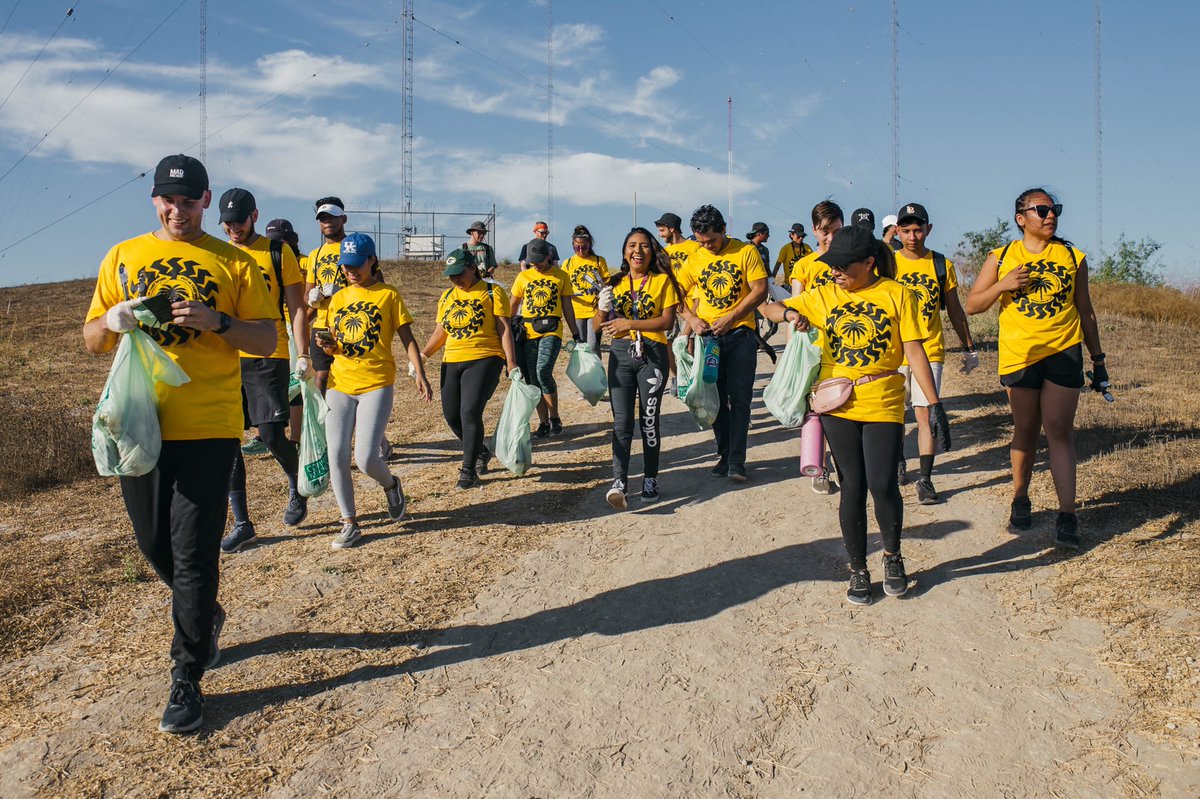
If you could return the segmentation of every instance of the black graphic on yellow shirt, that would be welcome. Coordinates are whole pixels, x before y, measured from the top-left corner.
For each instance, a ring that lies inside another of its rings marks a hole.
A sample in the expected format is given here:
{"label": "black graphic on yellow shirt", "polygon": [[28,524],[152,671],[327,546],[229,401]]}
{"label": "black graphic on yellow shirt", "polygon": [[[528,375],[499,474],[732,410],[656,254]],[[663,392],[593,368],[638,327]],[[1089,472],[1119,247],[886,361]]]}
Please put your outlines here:
{"label": "black graphic on yellow shirt", "polygon": [[847,366],[868,366],[880,361],[892,339],[891,320],[881,308],[865,301],[845,303],[831,310],[827,320],[827,335],[830,345],[831,356],[836,363]]}
{"label": "black graphic on yellow shirt", "polygon": [[934,277],[924,272],[908,272],[899,276],[898,280],[910,290],[916,298],[921,315],[928,322],[940,308],[940,287]]}
{"label": "black graphic on yellow shirt", "polygon": [[548,280],[534,279],[527,284],[524,295],[525,311],[527,316],[534,317],[542,317],[556,315],[559,302],[559,285],[557,280]]}
{"label": "black graphic on yellow shirt", "polygon": [[742,273],[739,266],[725,260],[716,260],[707,265],[702,272],[698,281],[708,304],[715,309],[723,310],[733,307],[740,299],[742,279]]}
{"label": "black graphic on yellow shirt", "polygon": [[677,271],[685,265],[688,259],[688,252],[681,250],[676,250],[668,252],[672,268]]}
{"label": "black graphic on yellow shirt", "polygon": [[835,283],[832,272],[828,267],[823,264],[819,264],[812,279],[810,284],[805,286],[806,290],[823,285]]}
{"label": "black graphic on yellow shirt", "polygon": [[470,300],[456,299],[449,303],[442,319],[442,326],[449,336],[457,340],[469,339],[481,330],[485,319],[485,312],[483,303],[479,300]]}
{"label": "black graphic on yellow shirt", "polygon": [[316,285],[332,284],[340,288],[347,286],[345,276],[338,263],[340,255],[339,250],[334,250],[320,258],[313,267],[313,271]]}
{"label": "black graphic on yellow shirt", "polygon": [[[184,301],[199,301],[211,308],[216,309],[217,283],[209,272],[194,261],[175,257],[163,260],[157,260],[148,266],[140,267],[129,275],[133,282],[129,287],[131,296],[149,297],[166,294],[173,302]],[[200,331],[168,323],[162,327],[144,328],[161,346],[185,344],[197,337]]]}
{"label": "black graphic on yellow shirt", "polygon": [[382,320],[379,308],[373,303],[365,301],[357,301],[338,309],[334,317],[332,326],[342,352],[349,357],[362,357],[371,351],[379,341]]}
{"label": "black graphic on yellow shirt", "polygon": [[587,300],[597,295],[598,291],[593,281],[599,282],[600,278],[597,270],[590,266],[573,270],[570,277],[575,297]]}
{"label": "black graphic on yellow shirt", "polygon": [[1031,319],[1046,319],[1055,316],[1067,306],[1072,296],[1073,275],[1066,267],[1052,261],[1041,260],[1022,265],[1029,270],[1029,282],[1025,290],[1012,294],[1018,311]]}
{"label": "black graphic on yellow shirt", "polygon": [[653,319],[657,314],[653,298],[647,292],[639,292],[637,299],[637,312],[635,318],[631,300],[632,294],[628,292],[615,296],[615,309],[620,316],[629,319]]}

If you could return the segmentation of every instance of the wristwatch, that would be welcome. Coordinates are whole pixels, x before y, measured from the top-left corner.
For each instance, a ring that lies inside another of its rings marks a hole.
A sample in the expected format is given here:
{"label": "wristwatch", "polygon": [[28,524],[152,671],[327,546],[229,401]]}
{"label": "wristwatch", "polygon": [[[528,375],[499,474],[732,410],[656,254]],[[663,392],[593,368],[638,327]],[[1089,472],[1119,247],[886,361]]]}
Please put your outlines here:
{"label": "wristwatch", "polygon": [[226,333],[232,325],[232,317],[224,312],[220,312],[219,317],[220,323],[214,332],[220,335]]}

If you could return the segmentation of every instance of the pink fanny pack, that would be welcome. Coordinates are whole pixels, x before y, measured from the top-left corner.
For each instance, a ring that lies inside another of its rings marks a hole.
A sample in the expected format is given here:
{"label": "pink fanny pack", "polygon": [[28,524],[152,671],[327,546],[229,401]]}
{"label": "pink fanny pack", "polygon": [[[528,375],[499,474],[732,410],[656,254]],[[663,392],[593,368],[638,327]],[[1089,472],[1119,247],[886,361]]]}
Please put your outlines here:
{"label": "pink fanny pack", "polygon": [[844,377],[829,378],[818,383],[810,393],[809,406],[811,411],[820,414],[832,412],[846,404],[853,394],[855,386],[866,384],[883,378],[901,374],[897,371],[893,370],[865,376],[855,380]]}

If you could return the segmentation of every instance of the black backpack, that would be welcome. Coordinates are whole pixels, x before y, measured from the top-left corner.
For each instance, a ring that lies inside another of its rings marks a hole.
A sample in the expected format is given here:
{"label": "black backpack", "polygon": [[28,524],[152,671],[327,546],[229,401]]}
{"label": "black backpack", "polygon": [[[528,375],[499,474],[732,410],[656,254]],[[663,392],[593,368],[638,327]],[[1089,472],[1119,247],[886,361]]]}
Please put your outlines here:
{"label": "black backpack", "polygon": [[937,251],[931,251],[936,276],[939,288],[940,306],[942,310],[946,310],[946,298],[945,298],[947,274],[947,262],[945,256],[941,253]]}

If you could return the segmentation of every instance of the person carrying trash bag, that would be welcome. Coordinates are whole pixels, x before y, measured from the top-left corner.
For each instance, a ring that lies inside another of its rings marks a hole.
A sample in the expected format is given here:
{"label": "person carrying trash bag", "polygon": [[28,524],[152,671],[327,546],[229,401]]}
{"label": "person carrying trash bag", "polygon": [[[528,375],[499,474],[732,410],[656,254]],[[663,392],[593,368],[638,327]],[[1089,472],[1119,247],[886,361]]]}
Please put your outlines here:
{"label": "person carrying trash bag", "polygon": [[[177,387],[156,383],[162,445],[156,466],[146,475],[120,478],[121,490],[137,544],[160,579],[170,588],[173,625],[171,689],[158,729],[173,733],[195,731],[204,721],[200,679],[219,659],[218,639],[225,615],[217,602],[221,537],[225,524],[229,477],[242,434],[239,350],[266,357],[276,351],[276,308],[256,263],[242,251],[204,232],[203,213],[212,201],[207,172],[199,160],[182,154],[164,157],[155,169],[151,194],[160,229],[115,245],[103,259],[83,330],[84,345],[91,354],[104,354],[116,347],[121,334],[138,328],[148,333],[191,379]],[[148,303],[160,313],[155,327],[139,321],[136,311]]]}
{"label": "person carrying trash bag", "polygon": [[463,453],[457,487],[465,490],[478,484],[480,476],[487,473],[492,453],[484,444],[483,410],[495,391],[503,367],[510,373],[517,369],[509,319],[509,297],[502,287],[484,281],[483,265],[466,248],[452,251],[446,260],[443,274],[453,285],[442,294],[437,307],[437,323],[422,350],[422,357],[428,358],[445,346],[440,371],[440,393],[444,418],[456,437],[463,442]]}
{"label": "person carrying trash bag", "polygon": [[646,228],[634,227],[621,245],[623,257],[620,271],[611,277],[599,294],[597,311],[592,320],[593,330],[612,336],[608,369],[608,385],[613,417],[612,451],[614,480],[605,500],[616,510],[626,510],[629,463],[633,432],[634,407],[637,403],[644,462],[641,501],[650,502],[659,499],[658,475],[661,446],[660,420],[662,397],[666,387],[669,368],[666,332],[673,326],[680,293],[666,252]]}
{"label": "person carrying trash bag", "polygon": [[818,414],[842,484],[838,516],[851,574],[846,598],[854,604],[869,604],[873,597],[867,564],[867,493],[871,494],[883,544],[884,593],[900,597],[909,589],[901,551],[903,508],[897,477],[904,418],[904,378],[898,370],[906,355],[911,373],[931,401],[929,408],[932,432],[944,451],[950,448],[950,431],[922,343],[929,333],[912,292],[895,280],[894,252],[863,226],[853,225],[838,230],[820,259],[831,270],[834,282],[804,291],[782,303],[771,303],[762,310],[770,319],[792,323],[797,330],[820,329],[825,343],[819,378],[810,398],[810,408]]}

